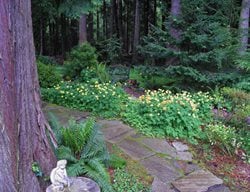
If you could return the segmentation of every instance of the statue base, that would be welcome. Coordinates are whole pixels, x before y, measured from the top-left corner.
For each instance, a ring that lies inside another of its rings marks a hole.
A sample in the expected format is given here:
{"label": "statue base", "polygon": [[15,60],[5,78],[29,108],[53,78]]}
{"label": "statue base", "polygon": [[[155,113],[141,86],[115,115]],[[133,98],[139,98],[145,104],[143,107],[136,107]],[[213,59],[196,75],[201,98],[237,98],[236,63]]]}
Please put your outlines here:
{"label": "statue base", "polygon": [[70,179],[72,183],[69,187],[67,187],[60,191],[61,190],[57,190],[53,189],[53,187],[51,184],[46,190],[46,192],[100,192],[100,189],[97,183],[92,180],[88,178],[82,177],[71,177]]}

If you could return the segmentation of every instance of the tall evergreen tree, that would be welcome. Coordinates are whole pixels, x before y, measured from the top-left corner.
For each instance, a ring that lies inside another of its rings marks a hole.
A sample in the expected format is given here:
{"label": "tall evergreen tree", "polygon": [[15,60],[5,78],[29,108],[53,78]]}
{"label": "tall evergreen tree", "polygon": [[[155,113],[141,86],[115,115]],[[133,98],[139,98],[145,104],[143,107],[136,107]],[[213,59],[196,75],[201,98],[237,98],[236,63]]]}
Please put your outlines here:
{"label": "tall evergreen tree", "polygon": [[239,52],[240,54],[244,54],[246,52],[248,44],[248,36],[249,26],[250,8],[250,0],[242,0],[242,4],[240,18],[239,24],[240,36],[240,47]]}
{"label": "tall evergreen tree", "polygon": [[38,179],[32,171],[32,163],[37,162],[46,176],[55,165],[55,159],[48,140],[46,132],[46,121],[42,112],[40,102],[39,88],[35,60],[35,54],[33,42],[31,14],[31,4],[29,0],[14,0],[12,1],[4,0],[0,2],[0,83],[0,170],[0,189],[4,192],[41,192],[45,190],[40,185]]}

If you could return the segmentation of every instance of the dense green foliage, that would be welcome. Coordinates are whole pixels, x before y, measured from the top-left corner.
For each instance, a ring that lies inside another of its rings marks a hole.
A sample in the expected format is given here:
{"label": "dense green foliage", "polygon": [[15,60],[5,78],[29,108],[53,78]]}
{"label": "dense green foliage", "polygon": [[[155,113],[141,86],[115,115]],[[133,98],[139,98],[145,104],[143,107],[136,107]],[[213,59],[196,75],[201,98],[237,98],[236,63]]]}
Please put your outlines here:
{"label": "dense green foliage", "polygon": [[60,75],[56,70],[55,66],[50,64],[51,63],[47,64],[43,63],[40,59],[38,61],[37,59],[37,64],[39,79],[39,83],[42,88],[49,88],[54,86],[59,83],[62,79]]}
{"label": "dense green foliage", "polygon": [[[146,58],[159,59],[168,59],[176,57],[182,65],[185,65],[206,69],[208,65],[210,69],[221,67],[226,64],[233,58],[234,52],[236,47],[235,46],[237,42],[234,34],[228,26],[230,23],[227,10],[224,8],[230,4],[230,0],[219,1],[221,2],[206,0],[192,1],[192,2],[184,0],[185,1],[181,1],[182,5],[182,15],[177,18],[168,18],[166,31],[156,27],[152,27],[152,33],[144,39],[145,44],[141,48],[141,52]],[[179,39],[172,37],[169,30],[170,26],[177,28],[182,32]]]}
{"label": "dense green foliage", "polygon": [[136,128],[137,128],[143,133],[147,135],[154,136],[169,136],[175,138],[183,138],[195,143],[197,138],[202,138],[203,136],[200,126],[204,123],[210,121],[212,116],[211,111],[211,99],[208,95],[203,93],[192,94],[185,92],[178,94],[173,94],[169,91],[159,90],[157,91],[147,91],[145,95],[140,97],[139,100],[131,100],[128,104],[126,111],[123,115],[124,120]]}
{"label": "dense green foliage", "polygon": [[88,67],[96,67],[96,66],[98,63],[97,59],[97,55],[95,52],[95,48],[93,48],[90,44],[86,43],[85,43],[81,45],[71,50],[71,51],[68,56],[66,61],[65,62],[65,68],[66,66],[65,74],[66,78],[75,79],[79,78],[82,71],[83,70],[84,70]]}
{"label": "dense green foliage", "polygon": [[105,64],[100,63],[93,67],[87,67],[87,68],[82,70],[79,78],[78,79],[79,82],[92,83],[92,84],[96,82],[97,81],[101,83],[108,83],[111,79],[110,75],[107,68]]}
{"label": "dense green foliage", "polygon": [[232,85],[232,84],[240,82],[240,76],[239,78],[240,73],[234,72],[222,73],[224,72],[213,72],[205,71],[201,72],[193,67],[188,67],[179,65],[179,66],[160,67],[154,66],[137,66],[130,70],[130,78],[135,80],[139,83],[140,87],[147,89],[155,89],[162,88],[169,89],[174,91],[189,90],[208,90],[217,86],[221,87],[226,86]]}
{"label": "dense green foliage", "polygon": [[150,190],[149,188],[144,186],[143,184],[139,182],[137,178],[126,171],[126,169],[116,169],[115,171],[113,187],[116,192],[150,192]]}
{"label": "dense green foliage", "polygon": [[67,171],[70,176],[77,176],[86,175],[91,178],[95,180],[100,186],[104,192],[112,192],[113,190],[111,186],[108,172],[106,170],[106,166],[109,160],[109,155],[107,151],[103,136],[98,127],[93,119],[89,119],[83,123],[79,123],[79,124],[72,120],[70,121],[68,126],[64,128],[58,127],[54,127],[57,138],[59,146],[56,150],[56,154],[59,159],[66,159],[68,162]]}
{"label": "dense green foliage", "polygon": [[235,128],[226,126],[221,123],[217,123],[219,124],[210,124],[206,126],[205,131],[208,139],[211,145],[215,145],[220,147],[226,154],[228,154],[232,155],[236,149],[237,147],[238,142],[239,142],[237,137]]}
{"label": "dense green foliage", "polygon": [[232,88],[223,88],[221,92],[225,101],[225,102],[230,103],[231,107],[229,110],[229,114],[227,116],[224,120],[225,123],[236,127],[236,131],[239,138],[241,142],[242,148],[244,149],[248,156],[250,156],[250,135],[249,131],[250,119],[250,94],[244,91],[238,89]]}
{"label": "dense green foliage", "polygon": [[100,83],[96,82],[93,84],[86,84],[65,82],[56,86],[52,88],[46,89],[42,89],[42,96],[44,100],[64,106],[77,109],[90,111],[102,116],[106,117],[110,117],[119,116],[120,113],[127,99],[127,96],[121,87],[108,83]]}
{"label": "dense green foliage", "polygon": [[120,41],[117,37],[114,36],[114,37],[98,42],[98,43],[96,46],[98,51],[100,55],[102,60],[106,62],[108,64],[113,64],[120,63],[121,61],[122,47]]}

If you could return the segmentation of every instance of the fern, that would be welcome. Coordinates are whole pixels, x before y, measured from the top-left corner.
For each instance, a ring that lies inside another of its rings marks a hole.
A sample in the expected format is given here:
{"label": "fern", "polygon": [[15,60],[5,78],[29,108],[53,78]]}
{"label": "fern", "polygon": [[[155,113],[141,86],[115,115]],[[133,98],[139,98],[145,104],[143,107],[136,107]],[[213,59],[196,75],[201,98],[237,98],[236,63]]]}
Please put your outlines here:
{"label": "fern", "polygon": [[81,161],[76,162],[78,163],[71,164],[67,167],[67,171],[68,175],[74,177],[85,174],[86,173],[84,163]]}
{"label": "fern", "polygon": [[62,140],[61,145],[56,152],[58,159],[64,159],[68,160],[68,175],[73,176],[86,175],[96,181],[100,186],[104,192],[113,192],[110,182],[109,174],[107,173],[105,165],[106,165],[109,159],[109,155],[104,141],[104,137],[95,122],[93,118],[89,118],[86,122],[77,124],[76,121],[72,120],[69,121],[69,127],[61,129],[59,136],[61,135]]}
{"label": "fern", "polygon": [[58,120],[54,114],[50,112],[48,114],[49,123],[53,131],[57,141],[59,145],[61,144],[62,140],[61,133],[61,129],[63,127],[59,124]]}
{"label": "fern", "polygon": [[71,163],[75,163],[79,160],[77,160],[69,147],[61,146],[58,148],[57,147],[56,154],[59,160],[60,159],[65,159]]}

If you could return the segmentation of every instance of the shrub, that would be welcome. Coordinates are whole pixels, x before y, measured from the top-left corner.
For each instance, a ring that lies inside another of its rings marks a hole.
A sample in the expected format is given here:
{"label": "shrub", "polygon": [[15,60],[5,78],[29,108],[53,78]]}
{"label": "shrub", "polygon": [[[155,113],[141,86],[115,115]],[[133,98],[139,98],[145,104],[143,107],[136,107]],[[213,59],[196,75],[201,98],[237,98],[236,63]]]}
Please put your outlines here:
{"label": "shrub", "polygon": [[150,189],[139,182],[137,178],[126,171],[126,169],[116,169],[115,171],[113,187],[116,192],[123,192],[127,191],[132,192],[150,192]]}
{"label": "shrub", "polygon": [[211,119],[211,98],[207,94],[199,93],[192,95],[187,92],[180,93],[174,95],[169,91],[159,90],[157,91],[146,91],[145,95],[140,97],[139,100],[132,100],[129,102],[125,112],[123,116],[126,122],[139,129],[143,133],[150,136],[169,136],[175,138],[182,138],[186,139],[191,142],[195,143],[197,138],[202,138],[202,132],[200,128],[203,122],[209,122]]}
{"label": "shrub", "polygon": [[250,92],[250,77],[245,79],[244,79],[233,86],[235,86],[235,88],[248,92]]}
{"label": "shrub", "polygon": [[38,73],[39,79],[39,83],[41,87],[45,88],[49,88],[54,86],[60,82],[61,80],[61,78],[60,74],[56,71],[55,66],[49,65],[47,65],[43,63],[39,60],[37,62]]}
{"label": "shrub", "polygon": [[226,101],[231,103],[232,107],[232,110],[230,111],[231,115],[231,118],[229,122],[230,123],[237,127],[242,128],[247,128],[248,124],[247,123],[247,118],[249,117],[250,111],[250,94],[244,91],[238,89],[225,87],[221,91]]}
{"label": "shrub", "polygon": [[172,78],[166,77],[167,76],[163,73],[164,69],[160,68],[145,66],[139,66],[130,70],[130,79],[135,80],[138,82],[140,87],[147,89],[157,89],[162,88],[166,86],[170,86],[174,84],[177,80]]}
{"label": "shrub", "polygon": [[120,61],[121,56],[122,52],[122,46],[120,42],[119,38],[115,37],[110,38],[100,42],[99,43],[97,46],[97,49],[103,60],[108,64],[114,64]]}
{"label": "shrub", "polygon": [[95,66],[91,67],[87,67],[87,68],[82,70],[79,78],[79,82],[87,82],[93,83],[97,81],[101,83],[106,83],[110,81],[110,79],[111,79],[105,64],[100,63]]}
{"label": "shrub", "polygon": [[247,71],[250,71],[250,50],[248,50],[244,55],[240,55],[235,61],[235,62],[238,67]]}
{"label": "shrub", "polygon": [[67,171],[70,176],[77,176],[86,175],[91,178],[95,180],[101,187],[103,192],[112,192],[113,190],[110,183],[110,178],[105,166],[109,159],[109,157],[102,133],[100,132],[98,127],[93,119],[89,119],[84,123],[77,124],[74,120],[69,121],[68,127],[57,130],[57,135],[59,142],[60,140],[59,146],[56,150],[56,154],[59,159],[66,159],[68,162]]}
{"label": "shrub", "polygon": [[87,68],[82,70],[80,74],[80,76],[78,80],[79,82],[86,83],[93,83],[97,81],[98,81],[98,80],[95,69],[94,67],[87,67]]}
{"label": "shrub", "polygon": [[42,95],[44,100],[57,104],[68,107],[83,110],[87,110],[99,115],[106,117],[110,117],[119,116],[120,113],[127,99],[127,96],[121,87],[108,83],[100,83],[96,82],[93,84],[69,83],[63,83],[59,85],[49,89],[42,89]]}
{"label": "shrub", "polygon": [[226,126],[221,123],[216,123],[218,124],[208,124],[205,128],[205,132],[209,141],[211,145],[216,145],[216,146],[221,148],[224,152],[225,153],[231,155],[233,154],[237,146],[238,138],[237,140],[236,132],[235,128],[228,126]]}
{"label": "shrub", "polygon": [[87,68],[88,67],[95,67],[98,63],[97,59],[97,55],[95,52],[95,48],[94,48],[89,44],[87,43],[85,43],[73,49],[69,54],[67,59],[64,64],[65,64],[65,77],[67,78],[76,79],[80,77],[80,74],[82,70]]}
{"label": "shrub", "polygon": [[118,65],[114,66],[110,66],[109,69],[109,73],[111,76],[112,82],[126,82],[129,78],[130,68],[122,65]]}

